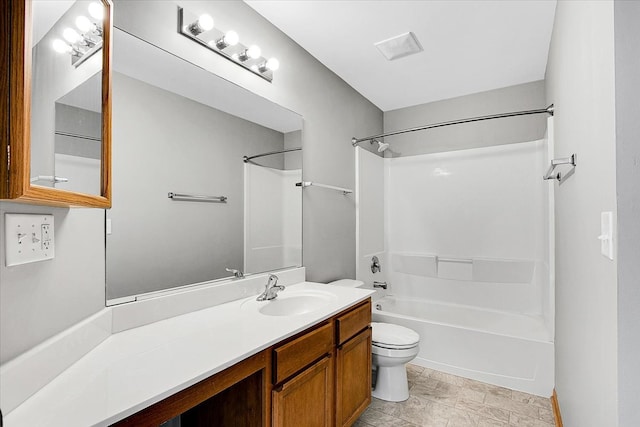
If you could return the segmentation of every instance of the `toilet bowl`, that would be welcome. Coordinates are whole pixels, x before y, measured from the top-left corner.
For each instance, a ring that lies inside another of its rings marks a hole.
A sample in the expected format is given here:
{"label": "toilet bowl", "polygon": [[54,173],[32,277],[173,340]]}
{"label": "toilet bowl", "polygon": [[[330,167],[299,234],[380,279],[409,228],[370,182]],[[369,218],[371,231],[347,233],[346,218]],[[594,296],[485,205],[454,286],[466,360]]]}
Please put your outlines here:
{"label": "toilet bowl", "polygon": [[[372,365],[376,369],[377,375],[375,387],[372,392],[373,397],[387,401],[397,402],[407,400],[409,396],[406,364],[415,358],[419,351],[419,334],[410,329],[399,325],[386,323],[372,322]],[[344,279],[329,283],[337,286],[360,287],[364,285],[362,281]]]}

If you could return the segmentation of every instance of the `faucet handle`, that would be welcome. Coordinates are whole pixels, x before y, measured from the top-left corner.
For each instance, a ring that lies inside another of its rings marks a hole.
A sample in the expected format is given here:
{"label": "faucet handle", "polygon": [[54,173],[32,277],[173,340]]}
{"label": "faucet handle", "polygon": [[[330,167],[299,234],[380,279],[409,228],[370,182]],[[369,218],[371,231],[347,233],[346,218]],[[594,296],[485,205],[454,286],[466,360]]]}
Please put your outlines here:
{"label": "faucet handle", "polygon": [[242,271],[241,270],[229,268],[225,268],[226,271],[231,273],[233,274],[235,278],[244,278],[244,275]]}

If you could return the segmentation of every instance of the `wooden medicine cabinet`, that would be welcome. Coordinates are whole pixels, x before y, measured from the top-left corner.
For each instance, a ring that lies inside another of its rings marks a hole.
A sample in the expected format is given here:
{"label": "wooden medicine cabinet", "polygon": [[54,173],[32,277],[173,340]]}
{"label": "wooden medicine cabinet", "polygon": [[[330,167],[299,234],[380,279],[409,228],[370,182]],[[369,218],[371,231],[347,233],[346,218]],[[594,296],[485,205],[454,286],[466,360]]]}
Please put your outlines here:
{"label": "wooden medicine cabinet", "polygon": [[78,0],[74,2],[54,2],[39,0],[2,0],[1,35],[0,61],[3,72],[0,78],[0,121],[2,125],[2,143],[0,149],[0,200],[44,205],[107,208],[111,206],[111,65],[112,4],[110,0]]}

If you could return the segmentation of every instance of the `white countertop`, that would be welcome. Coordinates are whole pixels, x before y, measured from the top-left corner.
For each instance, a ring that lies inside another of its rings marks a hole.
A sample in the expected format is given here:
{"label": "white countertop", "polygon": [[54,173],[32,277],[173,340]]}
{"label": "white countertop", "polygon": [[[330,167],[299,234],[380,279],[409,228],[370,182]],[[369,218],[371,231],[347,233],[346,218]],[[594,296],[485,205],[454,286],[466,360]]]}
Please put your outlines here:
{"label": "white countertop", "polygon": [[242,360],[339,312],[371,295],[373,290],[348,288],[309,282],[289,286],[278,294],[286,297],[287,291],[317,290],[330,292],[337,297],[318,310],[294,316],[267,316],[241,305],[246,301],[255,300],[254,296],[160,321],[112,335],[31,397],[4,417],[5,427],[38,426],[102,426],[111,424],[229,367]]}

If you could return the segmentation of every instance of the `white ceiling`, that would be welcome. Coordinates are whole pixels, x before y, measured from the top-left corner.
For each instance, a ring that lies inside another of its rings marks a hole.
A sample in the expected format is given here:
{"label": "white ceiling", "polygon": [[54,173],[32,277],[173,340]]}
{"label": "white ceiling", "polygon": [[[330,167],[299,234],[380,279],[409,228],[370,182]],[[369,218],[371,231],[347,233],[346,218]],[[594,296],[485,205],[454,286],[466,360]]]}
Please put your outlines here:
{"label": "white ceiling", "polygon": [[[424,0],[420,1],[388,0],[245,0],[247,4],[271,22],[383,111],[391,110],[542,79],[544,76],[556,4],[556,0]],[[388,62],[373,44],[409,31],[415,34],[424,49],[421,53]]]}

